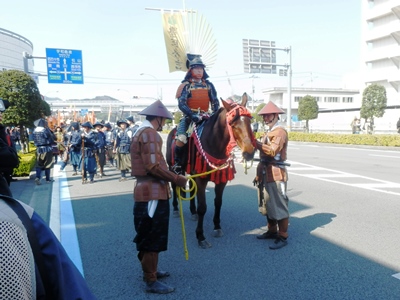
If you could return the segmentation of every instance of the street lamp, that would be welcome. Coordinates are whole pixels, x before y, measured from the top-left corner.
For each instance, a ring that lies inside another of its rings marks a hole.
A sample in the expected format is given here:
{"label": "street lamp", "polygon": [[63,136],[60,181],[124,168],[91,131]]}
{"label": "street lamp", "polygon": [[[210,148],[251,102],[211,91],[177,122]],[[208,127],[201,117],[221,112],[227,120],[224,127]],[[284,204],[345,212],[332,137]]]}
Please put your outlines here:
{"label": "street lamp", "polygon": [[288,131],[291,131],[291,103],[292,83],[292,50],[291,46],[288,47],[283,50],[287,53],[289,57],[289,64],[287,65],[288,85],[287,92],[288,90],[288,98],[287,117],[287,127]]}
{"label": "street lamp", "polygon": [[143,73],[139,74],[142,76],[145,75],[149,76],[155,79],[156,80],[157,88],[157,99],[163,100],[162,99],[162,95],[160,98],[159,89],[159,82],[157,77],[151,74]]}

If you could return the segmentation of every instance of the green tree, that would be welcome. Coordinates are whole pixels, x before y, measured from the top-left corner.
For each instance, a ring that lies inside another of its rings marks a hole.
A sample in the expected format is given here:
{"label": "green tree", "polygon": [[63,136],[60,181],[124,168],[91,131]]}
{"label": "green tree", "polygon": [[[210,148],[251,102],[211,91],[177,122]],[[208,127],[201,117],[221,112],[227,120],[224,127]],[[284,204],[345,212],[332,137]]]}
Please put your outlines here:
{"label": "green tree", "polygon": [[263,120],[262,116],[258,115],[258,113],[266,104],[267,103],[262,103],[258,105],[255,110],[253,114],[252,112],[253,121],[255,122],[259,122],[263,123]]}
{"label": "green tree", "polygon": [[178,110],[173,113],[174,121],[174,122],[176,125],[179,124],[180,120],[183,116],[183,113],[179,110]]}
{"label": "green tree", "polygon": [[44,101],[43,101],[35,81],[28,75],[22,71],[14,70],[6,70],[4,71],[0,71],[0,98],[7,99],[10,103],[10,107],[3,113],[3,120],[4,124],[12,126],[17,126],[20,128],[21,144],[23,145],[22,152],[29,151],[29,144],[26,138],[25,128],[32,127],[34,120],[51,115],[50,106]]}
{"label": "green tree", "polygon": [[305,120],[306,124],[305,128],[306,132],[309,132],[309,120],[315,119],[318,118],[318,111],[319,109],[318,104],[316,99],[310,95],[306,95],[299,101],[298,110],[298,116],[299,120]]}
{"label": "green tree", "polygon": [[368,119],[370,124],[371,128],[367,129],[371,134],[373,127],[374,121],[374,117],[381,117],[384,115],[387,104],[387,99],[386,92],[385,88],[381,85],[377,84],[371,84],[364,89],[363,94],[362,103],[360,111],[360,117],[365,119],[367,121]]}
{"label": "green tree", "polygon": [[0,97],[9,101],[10,102],[10,106],[5,112],[3,116],[3,122],[7,125],[15,125],[28,127],[32,127],[34,120],[51,114],[50,107],[46,102],[42,100],[40,93],[35,81],[28,75],[22,71],[14,70],[6,70],[4,71],[0,71]]}

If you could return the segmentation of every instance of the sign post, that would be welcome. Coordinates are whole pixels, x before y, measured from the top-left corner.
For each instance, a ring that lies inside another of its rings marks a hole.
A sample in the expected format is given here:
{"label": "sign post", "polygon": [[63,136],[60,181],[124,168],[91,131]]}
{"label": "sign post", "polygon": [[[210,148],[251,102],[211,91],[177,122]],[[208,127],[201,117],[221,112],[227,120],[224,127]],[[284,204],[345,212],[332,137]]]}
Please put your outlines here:
{"label": "sign post", "polygon": [[83,84],[83,77],[82,54],[82,50],[56,49],[46,48],[47,74],[48,72],[48,83],[75,84]]}

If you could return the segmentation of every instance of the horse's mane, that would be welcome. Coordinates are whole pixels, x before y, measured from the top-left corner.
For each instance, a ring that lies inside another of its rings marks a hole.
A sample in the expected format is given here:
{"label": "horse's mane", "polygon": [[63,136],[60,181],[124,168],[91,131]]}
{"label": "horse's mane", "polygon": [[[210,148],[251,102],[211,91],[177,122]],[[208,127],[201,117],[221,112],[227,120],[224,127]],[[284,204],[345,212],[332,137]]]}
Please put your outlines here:
{"label": "horse's mane", "polygon": [[230,140],[230,135],[227,127],[226,118],[226,110],[224,107],[220,107],[207,121],[203,129],[200,140],[204,150],[208,153],[217,158],[224,158],[226,155],[225,150]]}

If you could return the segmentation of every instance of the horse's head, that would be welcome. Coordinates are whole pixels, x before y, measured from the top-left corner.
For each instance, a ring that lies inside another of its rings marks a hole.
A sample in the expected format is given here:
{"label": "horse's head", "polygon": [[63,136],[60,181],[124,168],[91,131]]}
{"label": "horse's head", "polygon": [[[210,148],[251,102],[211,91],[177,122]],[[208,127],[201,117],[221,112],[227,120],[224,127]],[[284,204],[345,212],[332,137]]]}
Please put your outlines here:
{"label": "horse's head", "polygon": [[226,117],[228,124],[231,128],[233,136],[237,144],[242,151],[242,155],[246,161],[253,159],[256,148],[255,147],[255,138],[251,126],[251,119],[252,117],[250,111],[246,107],[248,97],[245,92],[242,97],[241,105],[232,101],[227,100],[227,101],[221,99],[222,103],[225,108],[227,112]]}

